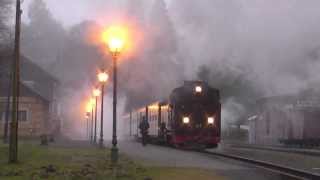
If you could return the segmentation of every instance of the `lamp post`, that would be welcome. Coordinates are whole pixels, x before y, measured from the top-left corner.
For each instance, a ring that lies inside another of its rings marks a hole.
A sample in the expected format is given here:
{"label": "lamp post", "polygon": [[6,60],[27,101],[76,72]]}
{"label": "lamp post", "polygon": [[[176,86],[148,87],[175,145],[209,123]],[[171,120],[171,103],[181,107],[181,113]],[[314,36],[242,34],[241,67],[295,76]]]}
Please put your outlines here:
{"label": "lamp post", "polygon": [[91,142],[90,136],[91,132],[90,131],[90,120],[91,108],[92,110],[91,105],[92,107],[91,102],[90,102],[88,103],[87,104],[86,109],[86,113],[87,127],[87,136],[88,140],[90,140]]}
{"label": "lamp post", "polygon": [[94,113],[95,99],[93,98],[90,99],[91,111],[91,128],[90,126],[91,130],[91,134],[90,139],[92,144],[94,142],[93,140],[94,136],[93,132],[94,134],[94,124],[93,126],[94,122]]}
{"label": "lamp post", "polygon": [[86,139],[87,137],[89,141],[89,122],[90,112],[86,112]]}
{"label": "lamp post", "polygon": [[97,75],[98,79],[101,84],[101,113],[100,130],[100,136],[99,143],[99,147],[101,148],[105,147],[103,145],[103,113],[104,97],[104,88],[107,81],[109,77],[107,73],[103,71],[104,72],[102,72]]}
{"label": "lamp post", "polygon": [[95,113],[94,128],[94,142],[96,145],[97,141],[97,105],[98,97],[100,96],[101,92],[99,89],[94,89],[93,91],[93,95],[95,98]]}
{"label": "lamp post", "polygon": [[123,28],[115,26],[111,27],[106,31],[104,35],[104,39],[107,43],[110,52],[112,56],[113,66],[113,127],[112,140],[111,157],[112,163],[117,163],[118,159],[117,137],[117,61],[122,50],[123,50],[126,37],[126,33],[124,28]]}

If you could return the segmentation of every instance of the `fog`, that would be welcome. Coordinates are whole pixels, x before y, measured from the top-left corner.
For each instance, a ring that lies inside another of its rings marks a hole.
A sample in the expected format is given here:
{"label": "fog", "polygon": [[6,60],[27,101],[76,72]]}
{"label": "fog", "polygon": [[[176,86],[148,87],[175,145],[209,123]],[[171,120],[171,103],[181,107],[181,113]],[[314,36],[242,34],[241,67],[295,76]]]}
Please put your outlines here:
{"label": "fog", "polygon": [[[110,59],[102,47],[88,40],[92,27],[102,27],[110,23],[112,18],[127,17],[142,35],[135,45],[137,50],[129,56],[124,58],[120,64],[119,76],[120,104],[119,117],[125,112],[156,100],[167,98],[172,89],[182,84],[184,80],[193,80],[200,79],[207,80],[213,86],[221,89],[223,108],[223,124],[235,121],[246,112],[246,106],[261,97],[296,93],[310,88],[319,89],[320,49],[320,26],[318,22],[320,18],[319,1],[315,0],[302,1],[298,0],[205,0],[195,1],[189,0],[183,1],[175,0],[165,1],[135,0],[109,1],[97,0],[85,1],[67,0],[62,2],[53,0],[46,0],[47,12],[41,7],[37,16],[46,17],[42,19],[32,18],[28,9],[33,1],[25,1],[23,6],[25,10],[23,15],[24,25],[22,36],[22,52],[58,78],[61,82],[61,101],[65,105],[63,114],[67,122],[72,122],[70,126],[74,129],[80,129],[77,125],[77,120],[84,118],[81,109],[84,100],[90,96],[96,73],[101,66],[109,67]],[[111,103],[111,85],[107,85],[106,103]],[[111,104],[108,104],[105,116],[111,121]],[[106,132],[110,132],[110,123],[105,123]],[[75,107],[80,107],[75,111],[69,110]]]}
{"label": "fog", "polygon": [[238,1],[216,1],[202,1],[195,3],[188,1],[182,3],[178,1],[173,1],[172,13],[177,28],[184,39],[183,44],[187,44],[184,50],[186,57],[190,62],[185,65],[190,68],[188,77],[194,77],[195,67],[205,64],[210,70],[207,77],[212,85],[220,87],[224,100],[223,120],[233,121],[243,114],[244,107],[238,107],[251,102],[260,97],[296,93],[311,88],[318,89],[319,79],[315,72],[319,71],[319,42],[318,38],[319,26],[316,22],[319,17],[318,7],[319,1],[270,1],[264,0],[250,1],[246,0]]}

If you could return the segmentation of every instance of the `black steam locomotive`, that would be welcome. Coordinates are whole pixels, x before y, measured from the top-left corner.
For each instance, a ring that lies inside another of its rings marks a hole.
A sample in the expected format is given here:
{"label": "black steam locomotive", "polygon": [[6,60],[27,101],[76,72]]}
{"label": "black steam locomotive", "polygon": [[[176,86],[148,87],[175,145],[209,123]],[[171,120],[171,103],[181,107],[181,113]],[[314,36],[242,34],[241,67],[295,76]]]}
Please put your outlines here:
{"label": "black steam locomotive", "polygon": [[139,125],[142,120],[146,118],[149,123],[149,135],[153,141],[166,143],[178,147],[201,147],[212,148],[216,147],[220,141],[221,129],[221,107],[219,91],[209,86],[206,82],[198,81],[185,81],[184,85],[173,90],[171,94],[168,102],[159,102],[151,104],[130,113],[126,118],[127,132],[129,136],[141,137],[139,129]]}

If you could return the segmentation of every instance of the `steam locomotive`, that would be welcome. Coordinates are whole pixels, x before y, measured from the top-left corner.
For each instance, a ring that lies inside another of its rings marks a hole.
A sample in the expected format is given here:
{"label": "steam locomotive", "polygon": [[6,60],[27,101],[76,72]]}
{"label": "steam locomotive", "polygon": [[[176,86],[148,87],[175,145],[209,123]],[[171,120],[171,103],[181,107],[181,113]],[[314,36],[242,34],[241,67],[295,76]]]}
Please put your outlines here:
{"label": "steam locomotive", "polygon": [[149,137],[154,142],[163,143],[177,147],[190,147],[211,148],[215,148],[220,141],[221,129],[221,107],[219,90],[211,87],[205,82],[201,81],[185,81],[184,85],[173,90],[168,101],[159,102],[153,103],[130,113],[130,115],[125,116],[125,120],[127,127],[127,134],[134,137],[141,138],[139,127],[140,122],[145,118],[149,123]]}

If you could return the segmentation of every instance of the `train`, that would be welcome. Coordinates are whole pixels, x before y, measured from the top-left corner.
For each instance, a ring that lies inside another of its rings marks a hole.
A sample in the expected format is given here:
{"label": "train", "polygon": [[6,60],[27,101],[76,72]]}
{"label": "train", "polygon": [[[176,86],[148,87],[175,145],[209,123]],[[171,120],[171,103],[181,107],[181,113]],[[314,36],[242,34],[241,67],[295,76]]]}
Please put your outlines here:
{"label": "train", "polygon": [[124,117],[126,128],[126,134],[131,137],[141,138],[139,126],[140,122],[145,118],[149,124],[149,141],[159,143],[165,144],[180,148],[185,147],[214,148],[218,146],[221,138],[221,112],[220,91],[217,89],[209,86],[207,82],[201,81],[185,81],[183,85],[174,89],[169,96],[168,100],[155,102],[130,112],[131,113]]}

